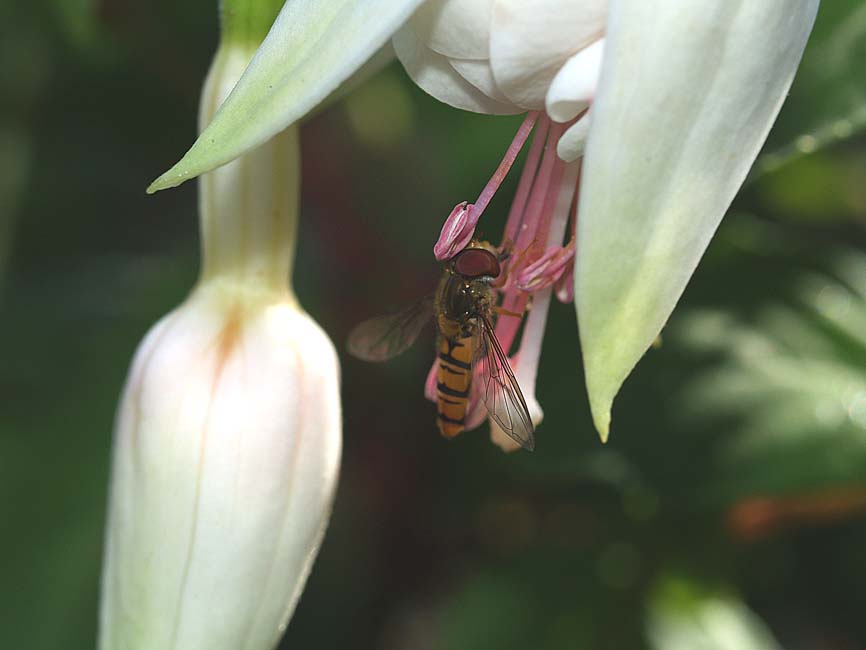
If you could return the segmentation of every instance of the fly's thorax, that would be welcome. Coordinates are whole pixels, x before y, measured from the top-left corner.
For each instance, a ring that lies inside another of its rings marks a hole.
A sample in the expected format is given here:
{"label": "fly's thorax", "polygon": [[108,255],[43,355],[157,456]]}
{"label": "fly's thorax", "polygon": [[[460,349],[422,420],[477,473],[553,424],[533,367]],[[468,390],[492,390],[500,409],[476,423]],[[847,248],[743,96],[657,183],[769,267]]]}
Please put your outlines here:
{"label": "fly's thorax", "polygon": [[485,276],[484,277],[476,278],[468,282],[468,291],[471,302],[473,306],[473,314],[477,316],[480,315],[489,316],[494,303],[494,290],[491,285],[493,278]]}
{"label": "fly's thorax", "polygon": [[493,304],[494,296],[491,284],[492,278],[484,276],[473,278],[468,278],[448,268],[438,289],[436,302],[437,316],[441,326],[443,320],[456,322],[468,325],[470,321],[475,321],[481,316],[488,316]]}

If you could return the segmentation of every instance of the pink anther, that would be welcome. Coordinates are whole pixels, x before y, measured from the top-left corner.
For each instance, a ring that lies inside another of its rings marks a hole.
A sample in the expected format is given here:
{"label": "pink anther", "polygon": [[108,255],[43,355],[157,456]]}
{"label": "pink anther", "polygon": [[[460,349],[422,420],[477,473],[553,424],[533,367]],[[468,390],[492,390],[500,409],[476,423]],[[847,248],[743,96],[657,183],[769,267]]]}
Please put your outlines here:
{"label": "pink anther", "polygon": [[468,245],[473,236],[480,214],[472,210],[474,206],[464,201],[455,206],[443,225],[439,238],[434,246],[434,255],[438,262],[449,259]]}
{"label": "pink anther", "polygon": [[564,247],[560,246],[549,246],[539,258],[519,271],[516,280],[516,287],[524,291],[535,292],[553,285],[557,282],[574,258],[574,244],[570,243]]}

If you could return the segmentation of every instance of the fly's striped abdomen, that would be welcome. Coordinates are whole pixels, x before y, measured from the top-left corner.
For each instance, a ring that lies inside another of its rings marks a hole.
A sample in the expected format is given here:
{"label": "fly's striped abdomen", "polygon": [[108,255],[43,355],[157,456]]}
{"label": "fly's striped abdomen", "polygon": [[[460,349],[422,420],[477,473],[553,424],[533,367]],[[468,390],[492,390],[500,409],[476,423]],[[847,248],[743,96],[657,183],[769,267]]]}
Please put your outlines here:
{"label": "fly's striped abdomen", "polygon": [[439,363],[437,381],[437,423],[443,436],[451,439],[463,431],[469,398],[472,376],[471,365],[474,352],[474,337],[462,337],[450,338],[440,335],[438,354]]}

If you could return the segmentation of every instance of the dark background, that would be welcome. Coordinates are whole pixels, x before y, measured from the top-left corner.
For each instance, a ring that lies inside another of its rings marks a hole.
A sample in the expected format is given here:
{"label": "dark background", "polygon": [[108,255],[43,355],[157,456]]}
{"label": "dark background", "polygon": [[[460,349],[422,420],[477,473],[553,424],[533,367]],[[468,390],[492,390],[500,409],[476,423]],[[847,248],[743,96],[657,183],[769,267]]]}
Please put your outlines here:
{"label": "dark background", "polygon": [[[436,434],[433,408],[421,394],[432,352],[423,343],[391,364],[367,365],[343,355],[344,457],[336,508],[318,561],[281,647],[432,650],[607,648],[776,648],[835,650],[866,648],[866,156],[866,4],[847,0],[825,1],[798,78],[751,180],[737,198],[662,338],[627,382],[615,406],[611,442],[601,446],[588,416],[573,308],[553,304],[537,390],[546,415],[534,454],[503,455],[480,429],[449,445]],[[132,353],[149,325],[186,297],[199,265],[194,183],[146,197],[145,185],[177,159],[193,140],[199,88],[217,40],[216,9],[211,1],[48,0],[0,4],[0,571],[0,649],[85,649],[93,648],[113,411]],[[355,322],[429,292],[439,272],[430,252],[443,218],[457,201],[477,197],[521,120],[459,113],[426,96],[394,64],[340,103],[311,118],[303,129],[303,210],[295,283],[302,303],[339,345]],[[486,214],[485,229],[498,232],[515,177],[510,178]]]}

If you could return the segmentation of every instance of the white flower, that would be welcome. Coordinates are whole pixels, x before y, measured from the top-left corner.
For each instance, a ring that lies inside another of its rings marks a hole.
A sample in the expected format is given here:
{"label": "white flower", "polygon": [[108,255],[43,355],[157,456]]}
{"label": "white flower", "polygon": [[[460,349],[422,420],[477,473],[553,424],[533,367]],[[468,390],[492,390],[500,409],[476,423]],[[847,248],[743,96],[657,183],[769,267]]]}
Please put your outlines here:
{"label": "white flower", "polygon": [[[298,305],[288,281],[295,245],[299,176],[297,129],[292,128],[218,171],[202,177],[201,208],[204,262],[200,281],[187,300],[152,329],[139,348],[129,374],[116,421],[102,594],[99,647],[103,650],[272,650],[283,633],[311,568],[329,516],[339,468],[341,431],[338,358],[327,336]],[[206,122],[247,64],[251,48],[225,46],[216,57],[202,98],[202,119]]]}
{"label": "white flower", "polygon": [[[574,292],[591,410],[602,439],[607,437],[613,399],[625,379],[662,329],[760,149],[788,91],[818,10],[818,0],[693,1],[599,0],[437,0],[423,5],[417,0],[334,0],[330,2],[286,2],[270,33],[224,107],[180,162],[154,182],[150,191],[171,187],[231,160],[297,120],[342,83],[396,32],[395,47],[413,78],[438,97],[458,107],[497,113],[544,107],[553,120],[569,122],[591,103],[591,109],[556,143],[560,155],[568,161],[585,151],[579,201]],[[406,27],[400,28],[420,5]]]}

